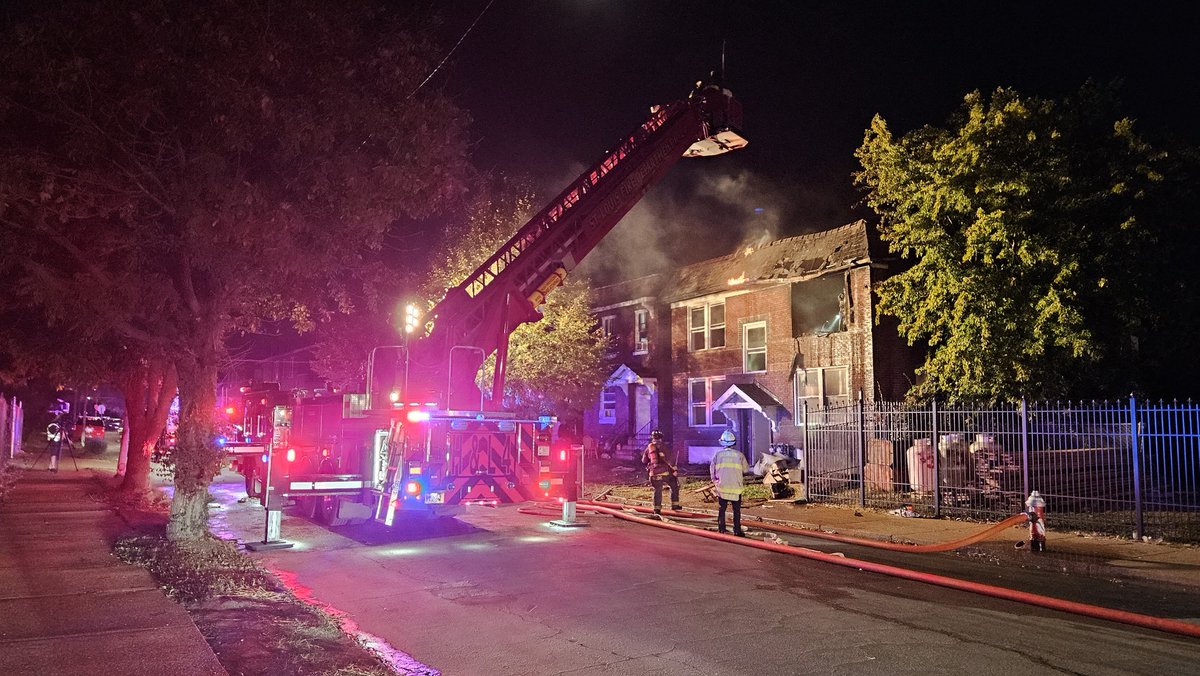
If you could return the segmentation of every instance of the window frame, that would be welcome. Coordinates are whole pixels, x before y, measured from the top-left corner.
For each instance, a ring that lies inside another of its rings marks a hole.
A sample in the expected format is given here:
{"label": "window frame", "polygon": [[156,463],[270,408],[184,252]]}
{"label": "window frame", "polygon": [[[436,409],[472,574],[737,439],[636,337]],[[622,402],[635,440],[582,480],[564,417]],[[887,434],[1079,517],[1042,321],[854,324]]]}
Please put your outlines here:
{"label": "window frame", "polygon": [[610,338],[614,335],[615,329],[615,323],[616,315],[605,315],[601,317],[601,329],[602,335],[606,338]]}
{"label": "window frame", "polygon": [[[766,320],[750,321],[742,325],[742,359],[743,373],[766,373],[768,369],[767,355],[768,351],[768,329]],[[763,334],[762,344],[760,348],[754,348],[752,352],[749,343],[749,331],[761,327]],[[750,370],[750,356],[762,354],[762,369]]]}
{"label": "window frame", "polygon": [[[847,364],[840,366],[816,367],[805,369],[797,369],[793,377],[793,403],[795,408],[793,418],[795,426],[799,427],[804,425],[804,401],[816,400],[817,406],[810,405],[807,410],[811,411],[833,407],[847,406],[851,403],[850,388],[850,368]],[[831,403],[826,384],[827,373],[842,371],[845,393],[841,395],[833,395],[839,400]],[[802,375],[807,376],[815,374],[817,389],[817,395],[801,396],[800,379]],[[824,415],[819,415],[815,418],[810,414],[810,426],[834,422],[830,420],[826,420]]]}
{"label": "window frame", "polygon": [[637,355],[649,353],[649,310],[643,308],[635,310],[634,315],[634,329],[633,354]]}
{"label": "window frame", "polygon": [[[727,324],[725,313],[725,300],[720,301],[687,307],[688,317],[688,352],[695,352],[716,349],[722,349],[729,346],[725,332]],[[715,307],[720,307],[721,323],[714,323],[712,317]],[[701,312],[703,319],[702,323],[697,325],[695,321],[696,312]],[[714,335],[720,330],[720,345],[714,345]],[[703,347],[696,347],[696,335],[701,337],[704,343]]]}
{"label": "window frame", "polygon": [[[714,394],[715,384],[725,380],[725,376],[709,376],[711,377],[687,378],[688,416],[688,427],[693,428],[700,428],[723,427],[727,426],[728,420],[724,414],[711,408],[716,398]],[[703,402],[693,399],[693,386],[697,383],[704,383],[704,392],[705,396]],[[698,424],[695,415],[697,406],[702,406],[705,413],[704,420]],[[714,419],[718,414],[722,419],[718,422]]]}
{"label": "window frame", "polygon": [[597,418],[599,424],[613,425],[616,423],[617,393],[610,388],[606,388],[601,389]]}

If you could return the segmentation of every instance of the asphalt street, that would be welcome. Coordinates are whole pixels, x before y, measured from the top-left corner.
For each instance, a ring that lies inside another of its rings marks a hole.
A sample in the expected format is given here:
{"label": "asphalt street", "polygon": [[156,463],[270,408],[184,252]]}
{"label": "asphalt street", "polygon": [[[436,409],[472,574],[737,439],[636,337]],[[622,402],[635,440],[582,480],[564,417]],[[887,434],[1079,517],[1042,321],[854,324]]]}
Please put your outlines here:
{"label": "asphalt street", "polygon": [[[411,673],[474,674],[1023,674],[1197,674],[1200,641],[1062,613],[619,521],[610,517],[588,517],[588,528],[564,530],[513,509],[472,508],[462,519],[406,524],[390,530],[374,525],[329,529],[285,513],[282,537],[296,544],[293,549],[254,554],[303,594],[346,615],[362,631],[386,641]],[[264,512],[256,502],[238,503],[243,494],[240,484],[214,484],[213,532],[245,541],[262,539]],[[1066,595],[1086,595],[1098,582],[1064,576],[1056,580],[1041,576],[1044,593],[1060,587]],[[1164,593],[1143,606],[1185,617],[1191,597]],[[996,567],[996,563],[933,555],[929,568],[953,574],[958,566]],[[1108,601],[1155,595],[1136,585],[1104,589]]]}

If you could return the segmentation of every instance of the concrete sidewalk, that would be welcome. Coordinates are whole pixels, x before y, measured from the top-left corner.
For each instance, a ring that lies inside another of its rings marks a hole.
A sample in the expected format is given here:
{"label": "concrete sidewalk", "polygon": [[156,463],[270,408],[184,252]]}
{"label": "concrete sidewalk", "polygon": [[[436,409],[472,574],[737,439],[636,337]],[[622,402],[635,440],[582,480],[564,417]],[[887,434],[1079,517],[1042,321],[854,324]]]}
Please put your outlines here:
{"label": "concrete sidewalk", "polygon": [[112,553],[112,545],[126,526],[118,515],[94,496],[99,492],[96,474],[83,466],[77,473],[67,457],[66,470],[56,473],[36,469],[25,473],[0,505],[0,674],[131,674],[223,675],[227,674],[184,608],[167,597],[145,569],[120,562]]}

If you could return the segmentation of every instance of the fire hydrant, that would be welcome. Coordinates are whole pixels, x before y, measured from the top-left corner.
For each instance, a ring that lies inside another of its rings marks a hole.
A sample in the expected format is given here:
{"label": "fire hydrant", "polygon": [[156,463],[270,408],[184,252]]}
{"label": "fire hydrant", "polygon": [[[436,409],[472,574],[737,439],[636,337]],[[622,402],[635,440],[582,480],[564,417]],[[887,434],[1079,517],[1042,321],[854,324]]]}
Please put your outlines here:
{"label": "fire hydrant", "polygon": [[1025,502],[1026,515],[1029,520],[1030,534],[1030,550],[1038,552],[1045,551],[1046,545],[1045,501],[1035,489]]}

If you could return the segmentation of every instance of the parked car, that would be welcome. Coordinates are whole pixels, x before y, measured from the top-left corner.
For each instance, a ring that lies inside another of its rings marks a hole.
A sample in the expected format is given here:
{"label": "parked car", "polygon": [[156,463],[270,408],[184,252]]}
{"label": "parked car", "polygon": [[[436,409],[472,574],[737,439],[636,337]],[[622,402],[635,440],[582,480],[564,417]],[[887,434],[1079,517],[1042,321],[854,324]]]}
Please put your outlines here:
{"label": "parked car", "polygon": [[104,418],[104,429],[112,431],[121,431],[123,424],[122,419],[118,417],[113,417],[109,416]]}
{"label": "parked car", "polygon": [[98,442],[104,442],[105,438],[105,429],[104,418],[97,416],[78,417],[70,439],[75,443],[81,443],[85,444],[89,441]]}

